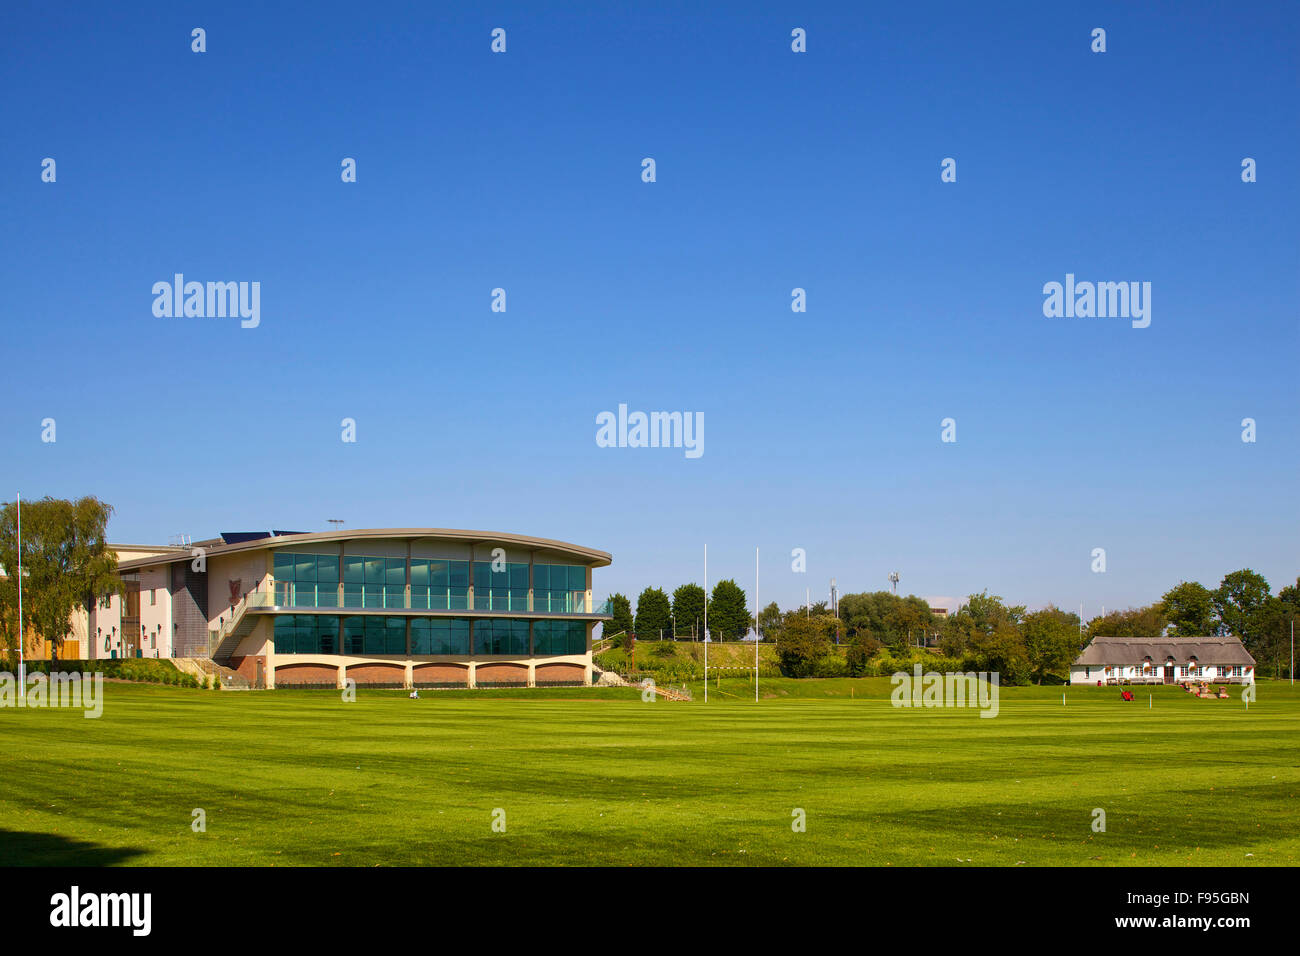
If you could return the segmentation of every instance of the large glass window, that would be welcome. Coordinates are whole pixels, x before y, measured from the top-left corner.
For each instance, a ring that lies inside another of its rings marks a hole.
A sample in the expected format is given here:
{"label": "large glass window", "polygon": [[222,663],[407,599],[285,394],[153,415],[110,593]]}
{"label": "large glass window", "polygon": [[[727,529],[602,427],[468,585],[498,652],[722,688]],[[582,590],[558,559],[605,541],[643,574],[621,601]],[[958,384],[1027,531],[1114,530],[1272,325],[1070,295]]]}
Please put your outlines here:
{"label": "large glass window", "polygon": [[479,654],[505,654],[519,656],[527,655],[529,650],[528,621],[524,620],[490,618],[491,619],[476,619],[474,623],[474,653]]}
{"label": "large glass window", "polygon": [[338,607],[338,555],[301,554],[288,552],[276,552],[274,556],[274,576],[276,584],[276,605],[294,607]]}
{"label": "large glass window", "polygon": [[493,562],[474,562],[473,571],[475,598],[475,610],[526,611],[529,585],[529,565],[525,563],[506,563],[498,570],[493,570]]}
{"label": "large glass window", "polygon": [[438,610],[467,610],[469,562],[413,558],[411,564],[411,608]]}
{"label": "large glass window", "polygon": [[585,611],[586,568],[582,566],[554,565],[534,565],[534,610],[555,613],[575,613]]}
{"label": "large glass window", "polygon": [[351,655],[365,656],[386,654],[393,655],[406,655],[406,622],[404,618],[375,616],[354,616],[343,619],[344,653]]}
{"label": "large glass window", "polygon": [[406,563],[404,558],[389,558],[349,555],[344,557],[344,606],[349,607],[374,608],[405,608],[405,587]]}
{"label": "large glass window", "polygon": [[411,620],[411,654],[416,655],[422,654],[445,655],[468,655],[470,651],[470,628],[468,619],[460,618],[416,618]]}
{"label": "large glass window", "polygon": [[534,655],[580,655],[587,652],[586,622],[578,621],[551,620],[539,620],[534,623]]}
{"label": "large glass window", "polygon": [[330,615],[277,615],[274,620],[274,645],[276,654],[336,654],[339,623],[338,617]]}

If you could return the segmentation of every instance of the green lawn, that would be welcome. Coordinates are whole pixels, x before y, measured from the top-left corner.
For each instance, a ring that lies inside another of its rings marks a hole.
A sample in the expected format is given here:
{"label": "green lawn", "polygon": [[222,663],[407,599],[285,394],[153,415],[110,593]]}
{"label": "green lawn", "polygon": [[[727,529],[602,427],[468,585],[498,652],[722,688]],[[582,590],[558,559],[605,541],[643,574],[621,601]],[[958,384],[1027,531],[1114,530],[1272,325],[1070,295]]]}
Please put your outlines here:
{"label": "green lawn", "polygon": [[[981,720],[976,710],[895,709],[888,704],[888,680],[764,681],[762,703],[752,701],[752,683],[735,679],[712,685],[707,707],[697,683],[694,703],[643,703],[635,690],[428,692],[416,702],[399,691],[361,691],[353,704],[328,691],[227,693],[113,683],[105,686],[104,716],[92,721],[71,710],[0,709],[0,862],[7,864],[301,865],[580,864],[1151,865],[1296,865],[1300,860],[1300,695],[1287,685],[1263,684],[1248,713],[1240,699],[1204,701],[1168,688],[1125,704],[1116,690],[1071,689],[1063,707],[1060,688],[1003,688],[999,717]],[[192,808],[206,810],[207,832],[191,832]],[[1093,808],[1106,810],[1107,833],[1092,832]],[[806,811],[807,831],[791,832],[793,809]],[[505,812],[506,833],[491,829],[495,808]]]}

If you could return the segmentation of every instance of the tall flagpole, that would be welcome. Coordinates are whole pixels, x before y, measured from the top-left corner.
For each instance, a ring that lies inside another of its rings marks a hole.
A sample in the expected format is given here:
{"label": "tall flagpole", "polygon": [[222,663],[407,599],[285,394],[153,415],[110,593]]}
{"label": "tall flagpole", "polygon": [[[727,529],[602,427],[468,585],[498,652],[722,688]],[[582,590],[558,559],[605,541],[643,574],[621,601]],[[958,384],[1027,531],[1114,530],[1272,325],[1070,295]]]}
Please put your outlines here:
{"label": "tall flagpole", "polygon": [[16,493],[17,535],[17,566],[19,653],[20,659],[18,677],[20,699],[25,697],[25,670],[22,599],[22,566],[21,562],[22,552],[21,529],[21,495]]}
{"label": "tall flagpole", "polygon": [[759,651],[760,636],[759,627],[759,548],[756,546],[756,570],[755,593],[755,702],[757,703],[759,699],[758,683]]}
{"label": "tall flagpole", "polygon": [[704,622],[704,702],[708,703],[708,685],[707,681],[708,647],[709,636],[707,624],[707,608],[709,596],[708,590],[707,561],[707,542],[704,547],[704,585],[705,597]]}

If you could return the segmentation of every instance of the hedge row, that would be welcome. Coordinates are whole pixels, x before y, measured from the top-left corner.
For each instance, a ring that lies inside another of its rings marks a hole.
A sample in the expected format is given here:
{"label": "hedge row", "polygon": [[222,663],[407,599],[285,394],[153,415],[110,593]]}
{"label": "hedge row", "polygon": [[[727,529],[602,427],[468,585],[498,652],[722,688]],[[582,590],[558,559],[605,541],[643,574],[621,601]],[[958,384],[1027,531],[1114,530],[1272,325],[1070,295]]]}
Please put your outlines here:
{"label": "hedge row", "polygon": [[[694,661],[678,657],[666,657],[652,653],[637,653],[635,661],[635,676],[650,676],[659,684],[702,680],[705,673],[702,661]],[[628,677],[632,672],[627,655],[619,649],[594,654],[593,660],[599,668]],[[752,677],[752,668],[722,667],[710,666],[708,673],[710,678],[721,677]],[[778,666],[767,661],[760,661],[760,677],[781,677]]]}
{"label": "hedge row", "polygon": [[101,673],[105,678],[201,689],[217,687],[215,679],[201,680],[197,677],[179,670],[169,660],[144,658],[124,658],[118,659],[74,660],[34,660],[26,662],[26,673],[49,673],[52,669],[60,673],[79,672],[84,674]]}

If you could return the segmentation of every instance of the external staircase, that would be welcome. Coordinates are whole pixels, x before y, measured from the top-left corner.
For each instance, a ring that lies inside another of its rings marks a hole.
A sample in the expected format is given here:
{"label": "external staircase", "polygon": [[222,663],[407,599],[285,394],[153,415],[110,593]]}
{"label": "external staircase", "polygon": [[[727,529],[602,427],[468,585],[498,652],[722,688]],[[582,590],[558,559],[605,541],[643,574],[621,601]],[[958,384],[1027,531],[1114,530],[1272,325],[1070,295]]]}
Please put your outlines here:
{"label": "external staircase", "polygon": [[212,678],[216,678],[222,690],[253,690],[253,684],[236,671],[209,658],[190,657],[188,658],[173,658],[172,663],[183,672],[191,674],[206,682]]}
{"label": "external staircase", "polygon": [[652,689],[655,694],[662,699],[676,701],[689,701],[693,699],[689,692],[683,689],[673,688],[656,684],[651,686],[638,682],[630,681],[613,671],[602,670],[599,666],[593,663],[593,686],[635,687],[642,689]]}

